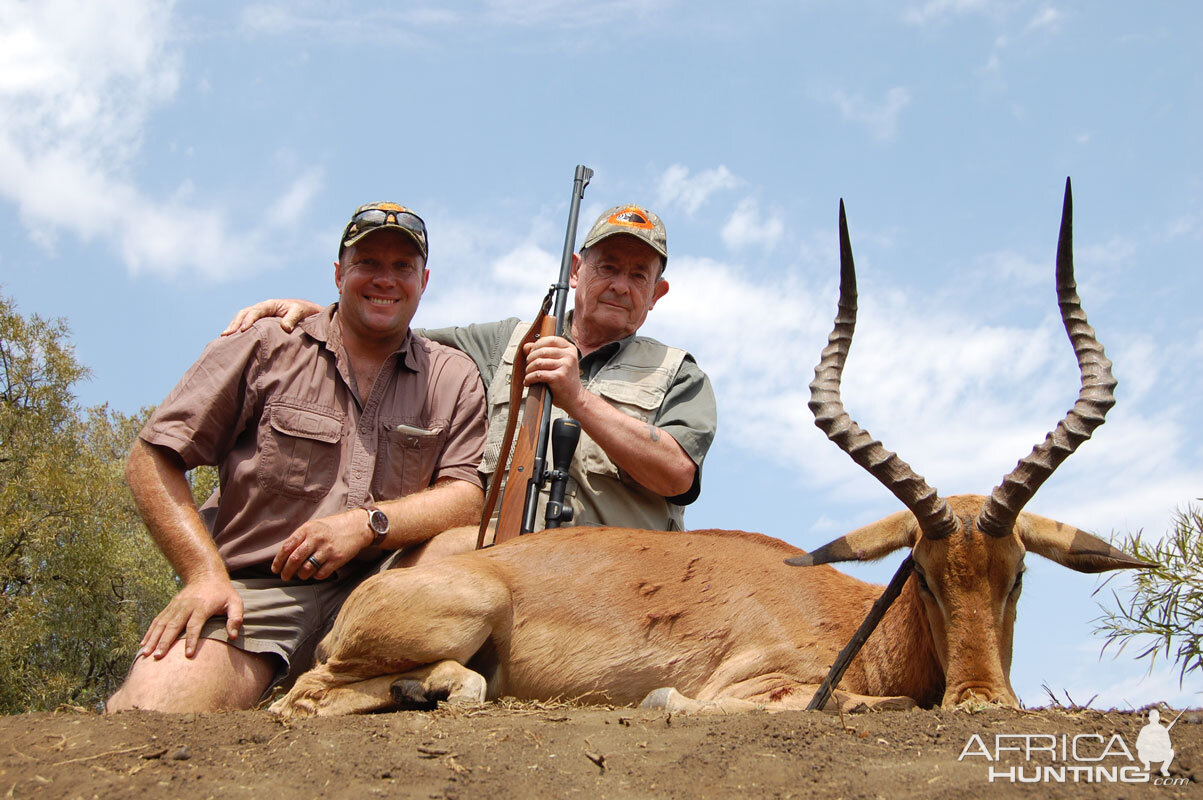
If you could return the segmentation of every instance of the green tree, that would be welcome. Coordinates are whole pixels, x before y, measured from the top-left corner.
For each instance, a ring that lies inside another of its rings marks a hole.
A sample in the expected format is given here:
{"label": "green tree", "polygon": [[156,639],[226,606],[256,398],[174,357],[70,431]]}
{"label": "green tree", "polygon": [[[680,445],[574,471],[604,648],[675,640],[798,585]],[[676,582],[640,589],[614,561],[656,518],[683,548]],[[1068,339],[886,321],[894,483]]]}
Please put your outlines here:
{"label": "green tree", "polygon": [[1150,669],[1159,653],[1180,667],[1180,683],[1189,672],[1203,669],[1203,507],[1190,504],[1175,513],[1172,530],[1163,538],[1153,543],[1143,541],[1140,533],[1128,535],[1117,547],[1154,565],[1133,574],[1131,595],[1124,599],[1113,589],[1111,593],[1112,606],[1100,604],[1104,613],[1097,621],[1095,632],[1107,635],[1102,651],[1115,644],[1119,653],[1131,642],[1138,642],[1143,649],[1136,658],[1150,658]]}
{"label": "green tree", "polygon": [[81,410],[72,388],[89,373],[75,358],[65,322],[22,317],[9,299],[0,294],[0,712],[51,709],[63,703],[96,706],[116,687],[129,667],[142,632],[176,589],[175,577],[144,529],[124,481],[124,457],[150,409],[130,417],[102,406]]}

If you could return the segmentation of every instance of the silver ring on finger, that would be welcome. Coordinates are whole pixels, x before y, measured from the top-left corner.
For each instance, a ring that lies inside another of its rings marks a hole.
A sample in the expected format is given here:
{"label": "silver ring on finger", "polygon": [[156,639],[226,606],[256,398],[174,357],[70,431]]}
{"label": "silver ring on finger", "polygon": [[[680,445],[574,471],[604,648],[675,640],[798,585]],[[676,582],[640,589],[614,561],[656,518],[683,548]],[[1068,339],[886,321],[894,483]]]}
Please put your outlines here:
{"label": "silver ring on finger", "polygon": [[310,555],[306,560],[306,562],[312,565],[315,570],[320,570],[322,566],[322,562],[317,559],[314,555]]}

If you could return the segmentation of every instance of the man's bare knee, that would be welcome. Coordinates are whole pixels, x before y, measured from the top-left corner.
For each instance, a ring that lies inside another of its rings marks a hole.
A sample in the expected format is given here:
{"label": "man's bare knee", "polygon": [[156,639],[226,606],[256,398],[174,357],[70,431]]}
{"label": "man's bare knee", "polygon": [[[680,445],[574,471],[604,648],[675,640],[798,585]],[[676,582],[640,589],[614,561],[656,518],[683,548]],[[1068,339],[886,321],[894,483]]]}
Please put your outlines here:
{"label": "man's bare knee", "polygon": [[105,707],[108,713],[136,709],[175,712],[209,711],[252,708],[272,681],[279,663],[276,656],[250,653],[218,640],[201,639],[192,658],[185,657],[182,640],[177,640],[162,658],[140,657],[136,659],[125,682],[109,700]]}

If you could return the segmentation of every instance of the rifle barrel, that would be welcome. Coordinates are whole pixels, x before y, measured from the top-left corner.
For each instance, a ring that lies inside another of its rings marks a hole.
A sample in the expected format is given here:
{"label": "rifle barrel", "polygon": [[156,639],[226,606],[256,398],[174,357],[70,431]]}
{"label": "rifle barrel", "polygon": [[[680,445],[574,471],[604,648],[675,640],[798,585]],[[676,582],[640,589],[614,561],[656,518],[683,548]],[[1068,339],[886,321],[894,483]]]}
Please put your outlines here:
{"label": "rifle barrel", "polygon": [[[585,189],[593,175],[593,169],[578,164],[575,169],[569,217],[562,256],[558,282],[552,285],[554,295],[553,314],[555,321],[555,336],[562,336],[564,332],[567,300],[572,263],[574,253],[580,205]],[[528,483],[523,514],[522,533],[533,532],[538,516],[537,502],[539,493],[546,483],[547,450],[550,437],[552,403],[549,397],[543,404],[534,459],[534,469]]]}
{"label": "rifle barrel", "polygon": [[594,174],[590,168],[578,164],[575,169],[568,225],[562,255],[559,279],[555,287],[556,292],[553,311],[556,321],[556,335],[562,337],[565,323],[565,314],[572,260],[574,254],[580,203],[585,189]]}

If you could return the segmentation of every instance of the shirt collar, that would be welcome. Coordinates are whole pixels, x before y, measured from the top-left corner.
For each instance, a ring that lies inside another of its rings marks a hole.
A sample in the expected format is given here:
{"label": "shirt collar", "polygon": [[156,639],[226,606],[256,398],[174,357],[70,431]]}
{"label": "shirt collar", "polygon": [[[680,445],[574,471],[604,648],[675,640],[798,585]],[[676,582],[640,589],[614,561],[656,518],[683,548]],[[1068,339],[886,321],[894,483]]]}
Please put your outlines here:
{"label": "shirt collar", "polygon": [[[299,327],[307,334],[327,347],[336,352],[342,348],[341,328],[331,325],[339,304],[335,302],[318,313],[305,318],[299,323]],[[418,372],[419,363],[416,351],[419,346],[418,339],[409,329],[405,338],[392,355],[399,355],[399,362],[412,372]]]}
{"label": "shirt collar", "polygon": [[[588,360],[592,362],[596,360],[607,361],[632,341],[638,333],[636,332],[620,339],[612,341],[598,348],[587,356],[583,356],[581,360]],[[564,337],[575,344],[572,334],[572,323],[574,311],[570,309],[566,314],[565,320]]]}

